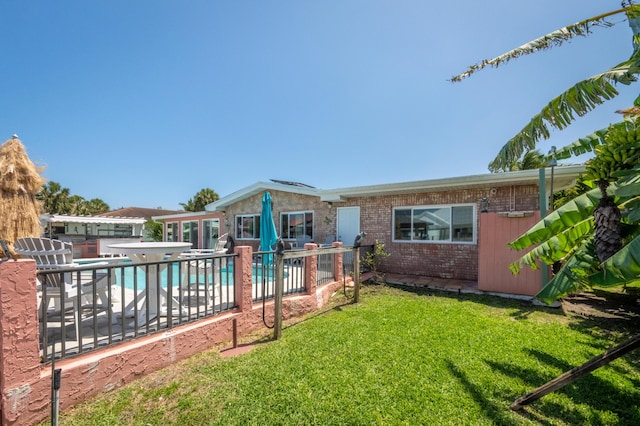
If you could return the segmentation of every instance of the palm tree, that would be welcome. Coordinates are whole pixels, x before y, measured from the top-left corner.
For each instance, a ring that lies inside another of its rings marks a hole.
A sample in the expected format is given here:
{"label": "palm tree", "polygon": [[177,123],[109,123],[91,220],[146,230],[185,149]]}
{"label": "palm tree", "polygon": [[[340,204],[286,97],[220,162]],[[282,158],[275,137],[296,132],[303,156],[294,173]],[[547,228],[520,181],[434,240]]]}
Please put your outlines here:
{"label": "palm tree", "polygon": [[189,199],[187,203],[180,203],[184,210],[193,212],[204,211],[206,205],[216,201],[219,199],[219,195],[213,190],[209,188],[205,188],[196,193],[193,199]]}
{"label": "palm tree", "polygon": [[[595,150],[596,157],[588,163],[585,182],[595,188],[570,201],[546,217],[522,236],[510,244],[511,248],[522,249],[537,246],[510,267],[515,273],[523,263],[537,269],[537,259],[549,264],[562,261],[563,266],[537,296],[543,300],[551,301],[584,284],[609,286],[629,283],[640,279],[640,256],[632,256],[640,251],[640,167],[636,150],[640,151],[640,131],[636,135],[637,107],[623,112],[626,119],[606,129],[601,129],[557,151],[556,156],[560,159]],[[539,140],[550,136],[549,125],[561,130],[570,124],[576,116],[582,116],[618,94],[614,84],[620,83],[628,85],[636,81],[640,70],[640,7],[629,2],[620,9],[585,20],[550,33],[493,59],[483,61],[470,67],[463,73],[452,78],[453,83],[459,81],[488,66],[495,67],[517,57],[559,45],[576,36],[588,35],[594,26],[612,26],[606,19],[614,15],[625,14],[633,33],[633,53],[629,59],[606,71],[576,84],[552,100],[515,136],[506,143],[488,167],[492,170],[505,170],[515,164],[525,150],[533,150]],[[614,146],[623,133],[626,146]],[[640,96],[636,101],[636,107],[640,106]]]}
{"label": "palm tree", "polygon": [[495,173],[497,172],[538,169],[547,166],[547,160],[544,154],[542,154],[540,150],[536,149],[537,150],[527,150],[520,160],[514,162],[505,167],[495,168],[489,167],[490,171]]}
{"label": "palm tree", "polygon": [[37,197],[42,203],[42,208],[43,212],[55,214],[64,214],[68,213],[70,209],[69,192],[69,188],[63,188],[60,184],[50,180],[47,184],[45,184],[37,195]]}
{"label": "palm tree", "polygon": [[102,213],[108,212],[110,209],[109,205],[101,199],[95,198],[85,202],[85,206],[87,211],[87,214],[94,215]]}

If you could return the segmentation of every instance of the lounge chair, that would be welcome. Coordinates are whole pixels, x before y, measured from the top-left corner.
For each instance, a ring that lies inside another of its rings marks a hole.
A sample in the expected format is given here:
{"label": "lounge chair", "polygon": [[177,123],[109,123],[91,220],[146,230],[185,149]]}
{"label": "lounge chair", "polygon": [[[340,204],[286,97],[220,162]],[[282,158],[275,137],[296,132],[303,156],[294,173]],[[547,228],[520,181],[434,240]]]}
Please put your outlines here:
{"label": "lounge chair", "polygon": [[219,237],[214,249],[215,254],[216,253],[226,253],[226,247],[225,247],[228,241],[228,233],[225,233]]}
{"label": "lounge chair", "polygon": [[[75,326],[76,338],[81,339],[80,329],[84,310],[91,314],[101,312],[111,308],[107,292],[108,288],[108,273],[89,270],[73,272],[68,269],[80,266],[73,262],[73,248],[71,243],[44,238],[24,238],[16,240],[14,247],[17,254],[24,258],[34,259],[39,272],[65,268],[65,272],[55,273],[40,273],[37,278],[39,289],[42,293],[42,299],[40,307],[41,319],[60,317],[61,324],[69,312],[73,315]],[[94,290],[99,303],[94,305]],[[53,310],[48,309],[53,299]],[[108,264],[112,262],[100,262],[100,264]]]}
{"label": "lounge chair", "polygon": [[304,249],[304,244],[312,242],[312,238],[306,234],[301,236],[296,237],[296,238],[295,242],[291,244],[292,248],[293,249],[300,250]]}

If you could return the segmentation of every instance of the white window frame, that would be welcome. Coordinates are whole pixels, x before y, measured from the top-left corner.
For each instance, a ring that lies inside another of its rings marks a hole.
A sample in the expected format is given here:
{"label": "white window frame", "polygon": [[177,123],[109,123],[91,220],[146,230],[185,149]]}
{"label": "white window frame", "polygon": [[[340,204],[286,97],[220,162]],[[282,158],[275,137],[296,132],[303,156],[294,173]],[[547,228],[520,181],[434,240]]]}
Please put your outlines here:
{"label": "white window frame", "polygon": [[[429,205],[407,206],[398,206],[393,208],[392,212],[391,223],[392,241],[399,243],[441,244],[477,244],[477,205],[469,202],[464,204]],[[458,240],[454,240],[454,225],[450,220],[449,236],[448,240],[441,239],[437,240],[415,238],[414,221],[414,211],[418,210],[433,209],[450,209],[450,218],[454,208],[470,207],[472,211],[471,226],[472,224],[472,235],[470,241]],[[409,230],[410,239],[401,239],[397,238],[396,233],[397,228],[395,223],[396,217],[397,210],[411,210],[411,227]]]}
{"label": "white window frame", "polygon": [[[234,219],[234,235],[237,240],[259,240],[260,236],[260,214],[244,214],[240,215],[236,215]],[[238,233],[239,229],[238,228],[238,221],[241,220],[247,219],[252,218],[254,222],[253,229],[253,237],[249,238],[243,237]]]}
{"label": "white window frame", "polygon": [[[173,242],[178,242],[180,238],[181,230],[181,228],[178,221],[174,222],[167,222],[166,225],[166,241]],[[170,235],[171,233],[171,237],[170,239]]]}
{"label": "white window frame", "polygon": [[[311,214],[311,240],[315,239],[314,238],[315,228],[315,213],[311,210],[307,210],[303,211],[280,212],[280,223],[281,235],[283,235],[283,238],[287,240],[295,240],[299,238],[299,236],[291,237],[287,229],[285,232],[285,227],[283,221],[284,216],[290,217],[292,215],[300,214],[304,215]],[[306,234],[306,229],[305,230],[305,236]],[[305,224],[305,229],[306,227],[306,222]],[[290,220],[287,221],[290,223]]]}
{"label": "white window frame", "polygon": [[[220,219],[216,218],[209,219],[202,219],[202,248],[207,249],[214,249],[220,234]],[[207,239],[208,234],[210,236],[210,240],[208,242]],[[211,247],[208,246],[211,245]]]}

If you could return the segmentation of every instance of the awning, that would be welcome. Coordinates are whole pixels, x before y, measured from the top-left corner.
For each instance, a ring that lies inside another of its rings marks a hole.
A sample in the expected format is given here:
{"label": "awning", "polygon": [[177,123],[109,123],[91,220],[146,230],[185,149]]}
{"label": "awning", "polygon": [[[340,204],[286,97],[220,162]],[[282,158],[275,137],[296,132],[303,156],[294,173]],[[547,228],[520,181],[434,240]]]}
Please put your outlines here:
{"label": "awning", "polygon": [[54,215],[56,214],[45,214],[40,216],[41,223],[51,223],[55,222],[70,223],[99,224],[114,224],[137,225],[143,224],[146,222],[146,218],[130,217],[112,217],[90,216]]}

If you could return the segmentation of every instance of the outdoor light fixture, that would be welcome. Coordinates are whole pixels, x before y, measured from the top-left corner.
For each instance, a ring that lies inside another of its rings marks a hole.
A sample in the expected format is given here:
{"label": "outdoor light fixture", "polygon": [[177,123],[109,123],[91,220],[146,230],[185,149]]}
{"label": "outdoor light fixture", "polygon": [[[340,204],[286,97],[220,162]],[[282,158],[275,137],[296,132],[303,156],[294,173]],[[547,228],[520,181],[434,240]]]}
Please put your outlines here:
{"label": "outdoor light fixture", "polygon": [[487,197],[483,197],[480,202],[480,204],[481,212],[484,213],[489,211],[489,206],[490,202],[488,198]]}
{"label": "outdoor light fixture", "polygon": [[328,202],[328,209],[331,209],[333,206],[331,202]]}

